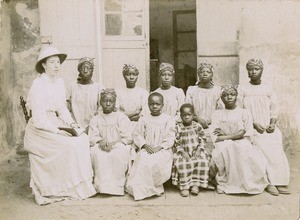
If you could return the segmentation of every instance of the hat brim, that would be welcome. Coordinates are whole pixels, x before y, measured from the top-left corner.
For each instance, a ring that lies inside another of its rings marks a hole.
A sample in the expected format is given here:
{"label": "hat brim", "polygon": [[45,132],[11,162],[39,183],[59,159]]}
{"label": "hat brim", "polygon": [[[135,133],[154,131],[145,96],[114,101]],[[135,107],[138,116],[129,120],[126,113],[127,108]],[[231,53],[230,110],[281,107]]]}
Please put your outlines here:
{"label": "hat brim", "polygon": [[43,66],[42,67],[42,63],[46,61],[47,58],[54,56],[58,56],[60,60],[60,64],[61,64],[66,60],[67,56],[67,54],[61,53],[57,54],[52,54],[46,57],[45,57],[37,62],[35,66],[35,70],[39,73],[43,73],[45,70]]}

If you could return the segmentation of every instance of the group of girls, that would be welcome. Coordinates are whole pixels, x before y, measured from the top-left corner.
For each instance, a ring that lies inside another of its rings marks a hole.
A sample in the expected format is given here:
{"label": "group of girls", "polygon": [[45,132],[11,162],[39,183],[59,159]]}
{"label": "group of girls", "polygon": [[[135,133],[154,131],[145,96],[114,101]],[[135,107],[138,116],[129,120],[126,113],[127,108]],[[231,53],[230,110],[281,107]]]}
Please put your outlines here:
{"label": "group of girls", "polygon": [[[92,58],[81,58],[78,64],[79,77],[68,91],[67,99],[73,120],[63,121],[73,127],[84,127],[90,141],[90,163],[93,169],[94,175],[92,182],[95,192],[90,186],[92,174],[90,169],[80,169],[79,165],[74,169],[79,169],[79,175],[87,178],[79,178],[72,168],[68,170],[74,175],[74,181],[69,184],[71,188],[61,189],[61,192],[43,193],[39,184],[39,175],[48,171],[36,169],[35,165],[39,155],[28,148],[31,160],[31,185],[38,203],[42,204],[67,197],[78,199],[84,199],[96,193],[122,195],[126,192],[138,200],[153,196],[161,196],[164,192],[163,184],[171,178],[172,184],[178,186],[181,196],[198,195],[201,189],[216,189],[218,193],[232,194],[237,193],[258,194],[265,190],[273,195],[286,194],[290,193],[287,187],[289,183],[289,165],[283,149],[281,131],[275,126],[278,113],[278,103],[272,89],[260,82],[263,69],[262,60],[254,59],[249,60],[246,66],[250,80],[249,85],[236,87],[232,86],[218,86],[213,83],[213,66],[206,61],[201,63],[197,71],[198,81],[196,85],[188,87],[185,97],[183,90],[172,85],[175,73],[172,64],[162,63],[159,69],[161,87],[150,93],[136,85],[140,71],[133,65],[125,64],[123,70],[126,88],[117,90],[107,89],[92,81],[94,63]],[[47,75],[47,61],[56,56],[61,65],[63,61],[60,51],[37,62],[44,67],[44,75]],[[56,133],[69,139],[83,139],[87,138],[84,134],[75,138],[56,130]],[[77,194],[72,191],[85,180],[89,187],[77,189]],[[25,145],[32,146],[33,141],[25,135]],[[57,180],[62,184],[61,175],[56,175]],[[42,198],[47,201],[37,200]]]}

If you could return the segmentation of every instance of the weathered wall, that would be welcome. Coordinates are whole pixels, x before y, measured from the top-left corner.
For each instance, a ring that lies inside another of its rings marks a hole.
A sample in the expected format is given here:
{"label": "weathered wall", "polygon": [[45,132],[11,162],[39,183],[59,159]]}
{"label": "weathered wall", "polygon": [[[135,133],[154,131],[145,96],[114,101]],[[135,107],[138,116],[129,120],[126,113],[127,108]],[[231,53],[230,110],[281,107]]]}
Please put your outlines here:
{"label": "weathered wall", "polygon": [[[28,91],[34,78],[35,78],[37,74],[34,70],[37,55],[40,48],[39,33],[39,19],[38,4],[36,0],[16,0],[2,2],[3,6],[3,12],[2,17],[6,22],[2,21],[2,27],[5,32],[3,36],[1,48],[1,54],[3,65],[0,67],[4,67],[1,72],[1,79],[3,79],[1,87],[3,91],[1,99],[4,105],[1,109],[1,113],[4,119],[1,123],[2,134],[1,137],[2,138],[1,143],[7,143],[11,147],[17,147],[18,145],[22,145],[25,126],[25,120],[20,105],[19,96],[23,95],[26,100]],[[6,151],[8,147],[4,144],[1,144],[1,152]]]}
{"label": "weathered wall", "polygon": [[7,87],[7,76],[9,75],[11,66],[10,61],[10,16],[8,4],[4,2],[0,6],[0,49],[1,47],[0,54],[0,97],[1,95],[0,102],[0,128],[1,132],[0,141],[0,153],[6,152],[9,148],[9,142],[12,138],[8,131],[12,131],[11,125],[6,119],[6,115],[8,115],[9,111],[12,107],[9,98],[6,94]]}
{"label": "weathered wall", "polygon": [[[240,83],[248,83],[248,78],[245,66],[249,58],[258,57],[262,59],[265,65],[263,77],[263,82],[267,83],[272,85],[276,92],[280,103],[281,111],[278,120],[278,125],[283,132],[286,148],[295,147],[290,145],[296,142],[300,127],[300,115],[296,113],[300,106],[298,101],[297,103],[300,81],[300,66],[299,62],[300,58],[300,2],[296,0],[292,1],[274,0],[256,1],[237,1],[227,0],[213,1],[201,0],[197,2],[198,18],[198,30],[203,30],[198,35],[198,48],[204,45],[216,45],[211,47],[207,46],[207,50],[214,50],[215,53],[224,54],[237,53],[239,61],[236,69]],[[218,68],[222,70],[222,64]],[[211,51],[203,51],[208,53]]]}

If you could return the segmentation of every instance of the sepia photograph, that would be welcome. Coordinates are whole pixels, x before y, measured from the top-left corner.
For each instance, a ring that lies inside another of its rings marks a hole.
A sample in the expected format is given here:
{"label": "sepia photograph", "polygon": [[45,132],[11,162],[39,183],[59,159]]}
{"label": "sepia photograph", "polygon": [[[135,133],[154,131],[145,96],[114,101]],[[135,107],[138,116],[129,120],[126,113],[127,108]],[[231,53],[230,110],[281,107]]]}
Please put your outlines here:
{"label": "sepia photograph", "polygon": [[300,220],[300,100],[298,96],[300,92],[300,0],[0,0],[0,220],[120,219],[129,220],[141,219],[152,220]]}

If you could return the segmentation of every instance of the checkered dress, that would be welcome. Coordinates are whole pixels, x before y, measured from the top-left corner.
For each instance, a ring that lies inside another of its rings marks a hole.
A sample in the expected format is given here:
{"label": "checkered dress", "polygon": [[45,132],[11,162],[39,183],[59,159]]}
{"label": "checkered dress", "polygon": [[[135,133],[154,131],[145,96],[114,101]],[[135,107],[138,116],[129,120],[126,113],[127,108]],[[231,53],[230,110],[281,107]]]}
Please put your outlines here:
{"label": "checkered dress", "polygon": [[[172,170],[172,184],[178,186],[180,190],[188,189],[193,186],[198,186],[204,188],[208,188],[209,158],[204,148],[205,133],[202,127],[199,123],[193,121],[190,126],[185,126],[181,123],[176,124],[176,137],[174,147],[174,160]],[[187,152],[190,158],[191,159],[187,160],[181,155],[182,150],[183,151]],[[202,149],[199,157],[195,157],[195,153],[198,148]]]}

